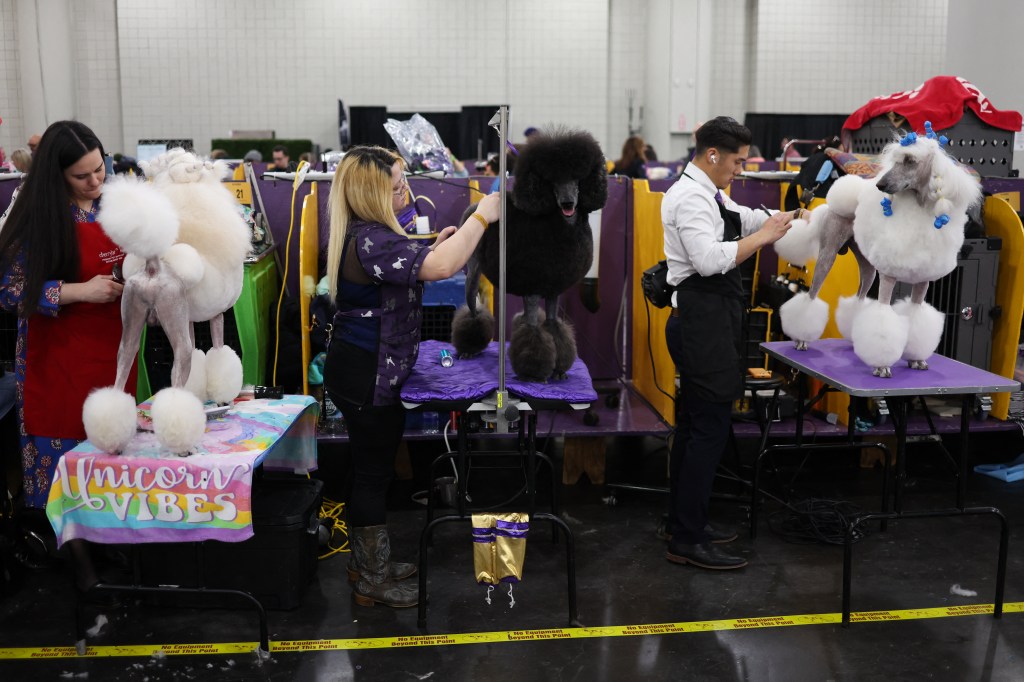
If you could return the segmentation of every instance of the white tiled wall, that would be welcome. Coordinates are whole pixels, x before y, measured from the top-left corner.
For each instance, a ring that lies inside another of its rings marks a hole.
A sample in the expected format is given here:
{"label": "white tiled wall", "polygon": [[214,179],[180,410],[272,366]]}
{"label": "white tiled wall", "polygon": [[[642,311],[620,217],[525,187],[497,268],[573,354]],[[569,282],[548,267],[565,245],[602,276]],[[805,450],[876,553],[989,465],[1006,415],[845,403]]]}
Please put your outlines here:
{"label": "white tiled wall", "polygon": [[[629,99],[628,92],[633,91],[632,129],[648,139],[651,113],[647,100],[646,88],[648,3],[634,0],[611,0],[609,6],[608,85],[607,115],[608,119],[606,156],[613,160],[620,157],[622,144],[630,132]],[[645,110],[641,119],[641,106]]]}
{"label": "white tiled wall", "polygon": [[848,113],[860,107],[873,97],[913,87],[930,77],[944,73],[945,61],[947,0],[847,0],[843,2],[822,2],[818,0],[757,0],[755,96],[749,107],[751,111],[781,113]]}
{"label": "white tiled wall", "polygon": [[567,122],[590,130],[601,140],[607,133],[608,0],[516,0],[509,3],[473,0],[309,0],[305,2],[221,0],[121,0],[117,3],[125,146],[143,137],[193,137],[199,150],[208,150],[211,137],[225,136],[230,129],[274,129],[279,137],[309,137],[325,146],[336,146],[336,99],[342,97],[348,105],[386,105],[399,110],[457,109],[462,105],[510,103],[512,110],[512,137],[517,140],[526,126]]}
{"label": "white tiled wall", "polygon": [[14,149],[26,146],[27,136],[22,118],[21,99],[20,72],[15,14],[16,0],[0,0],[0,118],[3,122],[0,126],[0,145],[8,156]]}
{"label": "white tiled wall", "polygon": [[757,4],[756,0],[717,0],[714,4],[714,11],[712,19],[713,34],[710,72],[713,84],[710,92],[708,116],[731,116],[741,121],[745,113],[749,110],[751,73],[751,51],[756,44],[754,31],[757,27],[752,17]]}
{"label": "white tiled wall", "polygon": [[116,0],[76,0],[70,4],[71,24],[74,28],[74,61],[75,113],[77,119],[89,125],[110,152],[125,151],[122,147],[123,132],[121,122],[121,96],[118,69],[118,51],[116,27]]}

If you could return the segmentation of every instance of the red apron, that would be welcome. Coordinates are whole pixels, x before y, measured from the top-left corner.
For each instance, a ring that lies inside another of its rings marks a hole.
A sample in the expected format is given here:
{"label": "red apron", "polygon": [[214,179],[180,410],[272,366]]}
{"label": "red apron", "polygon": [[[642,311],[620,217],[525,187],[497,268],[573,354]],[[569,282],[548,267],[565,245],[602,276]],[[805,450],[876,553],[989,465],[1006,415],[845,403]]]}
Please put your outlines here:
{"label": "red apron", "polygon": [[[25,431],[30,435],[82,440],[86,438],[82,421],[82,406],[89,392],[95,388],[113,385],[116,377],[118,349],[122,332],[120,300],[109,303],[78,302],[61,308],[58,316],[52,317],[36,313],[29,318],[24,396]],[[99,223],[77,222],[76,226],[80,255],[79,282],[86,282],[98,275],[111,275],[114,265],[123,262],[124,254],[103,231]],[[134,362],[125,390],[134,395],[136,384],[136,368]]]}

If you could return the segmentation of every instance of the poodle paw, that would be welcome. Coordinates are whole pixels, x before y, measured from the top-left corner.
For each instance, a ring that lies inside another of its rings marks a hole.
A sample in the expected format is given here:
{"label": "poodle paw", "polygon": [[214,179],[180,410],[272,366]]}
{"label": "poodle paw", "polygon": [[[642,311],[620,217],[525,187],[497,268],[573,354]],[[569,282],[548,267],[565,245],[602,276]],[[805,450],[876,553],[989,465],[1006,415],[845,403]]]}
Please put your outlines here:
{"label": "poodle paw", "polygon": [[910,369],[921,370],[928,370],[928,365],[927,361],[923,360],[911,360],[907,362]]}
{"label": "poodle paw", "polygon": [[808,341],[795,341],[795,349],[799,351],[806,351],[808,348]]}
{"label": "poodle paw", "polygon": [[873,375],[882,378],[891,378],[892,374],[891,367],[875,367],[872,372]]}

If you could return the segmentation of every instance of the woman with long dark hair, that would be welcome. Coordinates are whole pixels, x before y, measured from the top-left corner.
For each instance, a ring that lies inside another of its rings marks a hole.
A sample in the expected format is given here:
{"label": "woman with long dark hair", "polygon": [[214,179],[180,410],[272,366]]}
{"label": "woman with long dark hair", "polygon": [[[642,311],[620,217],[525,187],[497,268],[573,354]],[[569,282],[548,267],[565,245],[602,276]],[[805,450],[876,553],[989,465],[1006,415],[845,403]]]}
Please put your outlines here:
{"label": "woman with long dark hair", "polygon": [[103,145],[86,125],[75,121],[62,121],[52,124],[42,135],[29,173],[0,230],[0,305],[18,315],[18,333],[15,362],[18,419],[20,424],[24,507],[31,509],[44,509],[59,457],[85,438],[81,409],[89,390],[114,383],[116,359],[121,334],[120,299],[123,286],[114,279],[113,269],[123,261],[124,253],[107,237],[96,220],[105,174]]}

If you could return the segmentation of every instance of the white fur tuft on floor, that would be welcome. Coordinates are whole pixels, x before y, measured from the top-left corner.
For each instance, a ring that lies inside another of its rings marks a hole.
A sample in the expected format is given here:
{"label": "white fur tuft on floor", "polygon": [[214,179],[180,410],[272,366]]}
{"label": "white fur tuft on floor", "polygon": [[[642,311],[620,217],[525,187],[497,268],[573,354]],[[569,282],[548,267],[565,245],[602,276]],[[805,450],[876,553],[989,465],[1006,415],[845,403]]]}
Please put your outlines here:
{"label": "white fur tuft on floor", "polygon": [[199,443],[206,429],[206,416],[202,402],[186,389],[166,388],[156,394],[153,400],[151,409],[154,431],[159,442],[171,452],[179,454],[189,452]]}
{"label": "white fur tuft on floor", "polygon": [[903,299],[893,304],[894,311],[908,320],[908,339],[902,357],[907,360],[925,361],[935,352],[941,340],[945,319],[945,315],[927,303],[914,304],[908,299]]}
{"label": "white fur tuft on floor", "polygon": [[83,406],[83,422],[88,440],[99,449],[109,453],[119,453],[137,432],[136,403],[132,396],[113,387],[106,387],[92,391],[86,399]]}
{"label": "white fur tuft on floor", "polygon": [[891,307],[870,299],[862,307],[861,311],[853,320],[851,337],[856,355],[866,364],[871,367],[891,367],[900,359],[907,344],[908,332],[908,319],[897,314]]}
{"label": "white fur tuft on floor", "polygon": [[829,308],[827,303],[819,298],[812,299],[807,292],[801,292],[782,305],[779,311],[783,332],[791,339],[795,341],[813,341],[820,338],[827,324],[829,316]]}

